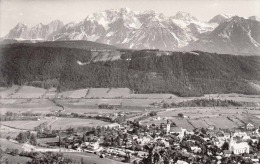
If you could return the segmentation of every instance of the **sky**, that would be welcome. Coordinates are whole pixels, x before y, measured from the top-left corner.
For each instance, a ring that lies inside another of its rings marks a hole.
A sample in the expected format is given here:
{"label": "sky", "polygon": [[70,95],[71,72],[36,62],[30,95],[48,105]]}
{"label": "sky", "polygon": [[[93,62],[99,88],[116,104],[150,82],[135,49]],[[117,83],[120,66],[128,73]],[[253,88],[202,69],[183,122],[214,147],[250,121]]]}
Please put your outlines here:
{"label": "sky", "polygon": [[254,15],[260,17],[260,0],[0,0],[0,37],[5,36],[17,23],[21,22],[29,26],[34,26],[39,23],[47,24],[52,21],[58,19],[64,22],[65,24],[71,22],[79,22],[86,18],[90,14],[92,13],[109,9],[115,9],[127,7],[132,10],[138,11],[153,10],[159,13],[162,13],[167,16],[173,16],[179,11],[189,12],[192,15],[203,21],[207,21],[218,14],[228,14],[246,17]]}

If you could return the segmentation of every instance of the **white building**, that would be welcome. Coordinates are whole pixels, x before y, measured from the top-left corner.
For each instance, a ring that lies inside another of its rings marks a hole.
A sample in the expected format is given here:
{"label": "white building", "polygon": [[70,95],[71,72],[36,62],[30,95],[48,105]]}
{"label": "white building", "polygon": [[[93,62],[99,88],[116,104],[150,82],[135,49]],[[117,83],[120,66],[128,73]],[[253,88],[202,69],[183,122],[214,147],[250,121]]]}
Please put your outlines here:
{"label": "white building", "polygon": [[141,138],[136,139],[138,140],[137,141],[140,145],[144,145],[150,143],[153,138],[149,136],[145,136]]}
{"label": "white building", "polygon": [[249,153],[249,149],[250,149],[248,144],[247,142],[243,142],[237,143],[233,140],[233,137],[232,137],[230,142],[229,145],[229,150],[235,154],[238,154]]}
{"label": "white building", "polygon": [[107,127],[112,128],[120,128],[121,126],[121,125],[117,123],[114,123],[106,125],[103,127],[109,128]]}
{"label": "white building", "polygon": [[184,135],[187,130],[180,127],[170,127],[170,124],[167,124],[166,130],[167,134],[178,134],[178,135],[181,140],[184,136]]}
{"label": "white building", "polygon": [[34,146],[27,143],[24,143],[22,147],[25,152],[30,152],[35,151],[35,147]]}
{"label": "white building", "polygon": [[97,142],[86,142],[81,145],[84,147],[85,147],[90,150],[94,151],[99,149],[99,143]]}

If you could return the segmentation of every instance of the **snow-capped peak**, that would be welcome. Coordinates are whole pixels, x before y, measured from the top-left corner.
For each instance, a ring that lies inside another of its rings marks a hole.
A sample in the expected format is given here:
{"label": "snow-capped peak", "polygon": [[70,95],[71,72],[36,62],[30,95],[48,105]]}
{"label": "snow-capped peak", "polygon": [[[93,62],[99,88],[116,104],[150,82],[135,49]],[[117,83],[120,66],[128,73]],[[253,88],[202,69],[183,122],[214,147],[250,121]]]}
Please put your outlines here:
{"label": "snow-capped peak", "polygon": [[260,18],[256,16],[252,16],[248,17],[248,19],[255,20],[256,21],[260,21]]}
{"label": "snow-capped peak", "polygon": [[213,17],[213,18],[209,20],[209,23],[215,23],[219,24],[233,17],[233,15],[227,14],[219,14]]}
{"label": "snow-capped peak", "polygon": [[23,23],[19,22],[15,27],[15,29],[18,29],[26,27],[27,26]]}
{"label": "snow-capped peak", "polygon": [[259,18],[253,16],[246,19],[239,17],[226,14],[221,14],[217,15],[208,22],[204,22],[200,21],[189,13],[185,12],[177,12],[175,16],[169,17],[151,10],[141,12],[133,11],[128,8],[118,8],[109,10],[99,11],[88,15],[85,19],[78,23],[69,23],[65,25],[59,20],[55,20],[46,25],[40,24],[31,28],[21,23],[17,24],[15,28],[12,29],[6,37],[8,39],[28,39],[32,40],[36,39],[59,40],[86,40],[128,48],[143,49],[151,48],[151,49],[174,50],[191,44],[195,42],[203,45],[207,43],[210,43],[217,39],[220,41],[215,43],[218,43],[224,41],[224,45],[228,42],[235,42],[242,40],[238,44],[234,44],[235,49],[241,47],[243,40],[243,44],[246,40],[251,47],[260,47],[260,42],[258,34],[259,22],[251,20],[259,20]]}
{"label": "snow-capped peak", "polygon": [[42,28],[43,24],[42,23],[40,23],[38,24],[33,28]]}
{"label": "snow-capped peak", "polygon": [[193,20],[197,21],[199,20],[195,17],[190,15],[192,14],[189,13],[180,11],[178,12],[177,12],[175,16],[171,17],[174,19],[177,19],[185,21],[189,21]]}
{"label": "snow-capped peak", "polygon": [[118,10],[122,13],[130,13],[132,11],[127,7],[123,8],[121,8]]}
{"label": "snow-capped peak", "polygon": [[220,14],[220,16],[221,16],[228,19],[234,16],[235,15],[227,14]]}

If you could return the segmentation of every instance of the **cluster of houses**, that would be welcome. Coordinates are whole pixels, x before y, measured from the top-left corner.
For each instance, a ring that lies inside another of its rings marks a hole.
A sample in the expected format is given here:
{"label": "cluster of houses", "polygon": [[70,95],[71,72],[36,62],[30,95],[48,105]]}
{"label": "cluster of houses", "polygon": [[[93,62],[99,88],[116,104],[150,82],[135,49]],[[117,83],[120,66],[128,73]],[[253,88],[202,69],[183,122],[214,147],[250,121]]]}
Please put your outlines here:
{"label": "cluster of houses", "polygon": [[[216,156],[219,160],[234,155],[252,154],[252,161],[259,162],[255,156],[260,157],[260,150],[258,152],[253,152],[253,147],[256,148],[260,137],[260,130],[251,124],[247,124],[244,130],[219,130],[208,128],[210,129],[196,129],[192,131],[174,126],[167,121],[167,123],[163,123],[158,126],[146,126],[138,124],[138,126],[131,124],[122,124],[114,123],[104,126],[105,131],[112,130],[119,134],[112,135],[112,142],[116,142],[116,145],[111,144],[108,146],[105,142],[106,135],[102,134],[93,135],[96,133],[90,132],[84,133],[82,138],[78,135],[73,135],[66,137],[69,145],[67,148],[57,148],[57,144],[53,149],[48,148],[48,151],[60,152],[68,151],[72,151],[94,153],[98,154],[103,157],[112,155],[122,157],[129,155],[133,159],[136,161],[140,161],[144,158],[148,158],[149,151],[145,147],[153,145],[156,147],[170,148],[191,155],[200,155],[204,152],[205,146],[207,151],[211,149],[211,147],[215,147],[219,150]],[[47,151],[47,149],[43,149],[37,148],[31,145],[25,144],[24,147],[24,151]],[[124,134],[128,134],[124,138],[119,133]],[[214,154],[209,151],[205,153],[211,155]],[[89,137],[87,140],[83,137]]]}

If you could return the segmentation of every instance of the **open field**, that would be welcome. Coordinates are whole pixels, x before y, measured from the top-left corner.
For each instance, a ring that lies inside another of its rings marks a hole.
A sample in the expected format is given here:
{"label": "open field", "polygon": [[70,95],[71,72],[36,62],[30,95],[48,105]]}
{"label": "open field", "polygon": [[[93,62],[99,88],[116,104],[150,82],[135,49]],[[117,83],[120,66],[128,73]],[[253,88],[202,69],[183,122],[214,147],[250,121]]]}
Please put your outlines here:
{"label": "open field", "polygon": [[73,160],[73,163],[79,163],[81,162],[81,158],[83,158],[83,161],[88,164],[124,164],[121,162],[116,161],[106,158],[100,158],[99,156],[92,154],[88,153],[84,153],[76,152],[70,153],[64,152],[66,153],[63,153],[65,157],[67,157]]}
{"label": "open field", "polygon": [[[122,112],[126,112],[125,111],[124,109],[101,109],[89,107],[86,108],[86,106],[79,106],[67,105],[69,106],[65,106],[65,112],[68,113],[73,113],[84,114],[90,116],[92,115],[107,114]],[[140,110],[131,110],[131,112],[140,112]]]}
{"label": "open field", "polygon": [[194,120],[190,119],[189,122],[196,128],[207,128],[209,125],[203,120]]}
{"label": "open field", "polygon": [[19,91],[20,86],[14,85],[12,87],[8,88],[2,88],[0,92],[0,97],[3,98],[8,98],[17,92],[18,89]]}
{"label": "open field", "polygon": [[56,93],[60,98],[77,99],[83,98],[92,99],[111,99],[115,98],[138,99],[171,99],[172,102],[178,102],[195,99],[204,98],[211,98],[225,100],[243,101],[248,102],[260,102],[260,95],[246,95],[233,93],[227,94],[208,94],[201,97],[179,97],[173,94],[134,94],[130,89],[126,88],[89,88],[67,91],[58,93],[56,89],[54,88],[47,89],[39,88],[31,86],[19,86],[15,85],[9,88],[1,87],[0,90],[0,94],[1,98],[52,98]]}
{"label": "open field", "polygon": [[237,101],[252,102],[256,102],[260,103],[260,95],[247,95],[234,93],[232,94],[211,94],[203,96],[206,98],[211,98],[223,100],[232,100]]}
{"label": "open field", "polygon": [[52,129],[58,129],[56,130],[62,129],[66,129],[71,127],[72,128],[82,126],[80,127],[85,126],[91,126],[89,127],[101,126],[109,124],[110,123],[98,120],[92,119],[87,119],[71,118],[60,118],[52,124]]}
{"label": "open field", "polygon": [[243,122],[248,123],[250,123],[258,127],[260,126],[260,118],[255,116],[256,115],[244,114],[242,115],[235,116],[237,117],[237,118]]}
{"label": "open field", "polygon": [[[253,102],[260,105],[260,95],[225,94],[212,94],[201,97],[181,97],[171,94],[134,94],[127,88],[88,88],[58,93],[55,88],[47,89],[49,90],[28,86],[15,86],[8,88],[0,88],[0,93],[1,97],[0,102],[1,114],[8,112],[29,112],[47,114],[62,109],[50,100],[48,99],[56,97],[56,102],[64,107],[65,110],[61,113],[80,113],[90,115],[94,115],[108,113],[113,113],[123,111],[130,111],[143,112],[147,109],[154,109],[158,111],[158,117],[173,120],[177,125],[189,129],[210,126],[208,125],[213,125],[217,127],[233,127],[242,126],[246,123],[250,122],[256,124],[254,125],[260,124],[260,112],[259,107],[188,107],[176,108],[165,110],[166,109],[155,108],[150,104],[155,102],[159,103],[164,102],[170,103],[172,102],[176,103],[196,99],[214,98],[215,99],[240,101],[249,102]],[[91,126],[104,125],[108,123],[99,120],[68,118],[65,119],[61,118],[53,123],[52,128],[55,129],[82,126]],[[119,109],[99,109],[98,104],[122,105]],[[24,124],[20,123],[18,128],[23,128],[32,129],[31,123],[29,122]],[[150,120],[150,119],[143,120],[143,124],[160,123],[160,121]],[[182,113],[186,117],[183,119],[177,119],[178,113]],[[14,122],[13,126],[17,126]],[[41,122],[42,121],[36,123],[36,125]]]}
{"label": "open field", "polygon": [[2,121],[1,124],[2,125],[19,129],[32,130],[34,129],[34,127],[38,126],[38,125],[47,121],[48,124],[51,124],[52,129],[58,130],[61,129],[66,129],[71,127],[73,128],[77,127],[90,126],[90,127],[101,126],[109,124],[108,122],[100,121],[102,120],[88,119],[70,118],[58,118],[57,120],[55,119],[46,119],[38,121]]}
{"label": "open field", "polygon": [[31,87],[33,86],[21,86],[17,92],[10,96],[10,98],[41,98],[41,96],[43,96],[45,94],[46,90],[41,88]]}
{"label": "open field", "polygon": [[58,93],[56,88],[51,88],[49,89],[48,89],[42,97],[43,98],[51,98],[51,99],[56,97]]}
{"label": "open field", "polygon": [[212,118],[204,119],[207,124],[210,125],[215,126],[217,128],[221,128],[225,129],[237,127],[239,126],[233,122],[229,120],[225,117],[218,117],[216,118]]}
{"label": "open field", "polygon": [[239,126],[242,126],[246,123],[243,122],[234,115],[235,116],[228,116],[229,119],[233,122]]}
{"label": "open field", "polygon": [[23,131],[25,130],[21,130],[13,128],[12,128],[2,125],[0,125],[0,137],[3,138],[7,138],[5,137],[9,136],[14,139],[15,138],[16,138],[18,134],[22,131]]}
{"label": "open field", "polygon": [[15,156],[7,154],[4,154],[4,155],[8,161],[13,162],[11,163],[18,164],[18,163],[21,164],[25,164],[33,159],[30,159],[32,158],[21,156]]}
{"label": "open field", "polygon": [[31,100],[23,99],[1,99],[0,102],[0,106],[1,110],[0,111],[1,113],[12,112],[18,113],[21,112],[25,112],[44,113],[49,113],[52,111],[58,110],[62,108],[56,106],[54,103],[47,99],[29,99]]}
{"label": "open field", "polygon": [[20,151],[23,151],[22,145],[20,144],[15,143],[7,140],[8,139],[4,139],[0,138],[0,143],[1,147],[5,150],[6,148],[17,149]]}
{"label": "open field", "polygon": [[181,127],[188,130],[192,130],[195,128],[185,119],[174,119],[176,120],[172,120],[176,125],[177,127]]}
{"label": "open field", "polygon": [[86,94],[88,91],[88,89],[81,89],[79,90],[69,91],[63,92],[59,94],[59,97],[64,98],[70,98],[74,99],[75,97],[75,99],[78,98],[85,98]]}
{"label": "open field", "polygon": [[[226,107],[212,108],[207,108],[197,107],[195,108],[188,107],[184,108],[177,108],[169,110],[164,110],[157,113],[157,116],[154,116],[155,119],[150,118],[140,121],[146,125],[166,123],[167,118],[173,122],[178,126],[182,127],[186,129],[201,128],[206,128],[211,125],[217,128],[232,128],[236,127],[243,126],[248,123],[253,123],[257,128],[260,124],[260,110],[251,110],[243,108]],[[182,113],[184,116],[184,118],[179,118],[177,114]]]}
{"label": "open field", "polygon": [[53,119],[49,118],[50,119],[43,119],[39,121],[33,121],[29,120],[23,121],[1,121],[0,124],[3,125],[14,128],[28,130],[33,130],[34,128],[35,127],[41,124],[42,123],[47,122],[49,124],[55,121],[57,119]]}
{"label": "open field", "polygon": [[110,88],[112,89],[108,88],[90,88],[88,94],[87,93],[86,98],[120,98],[129,96],[131,93],[131,91],[127,88]]}

